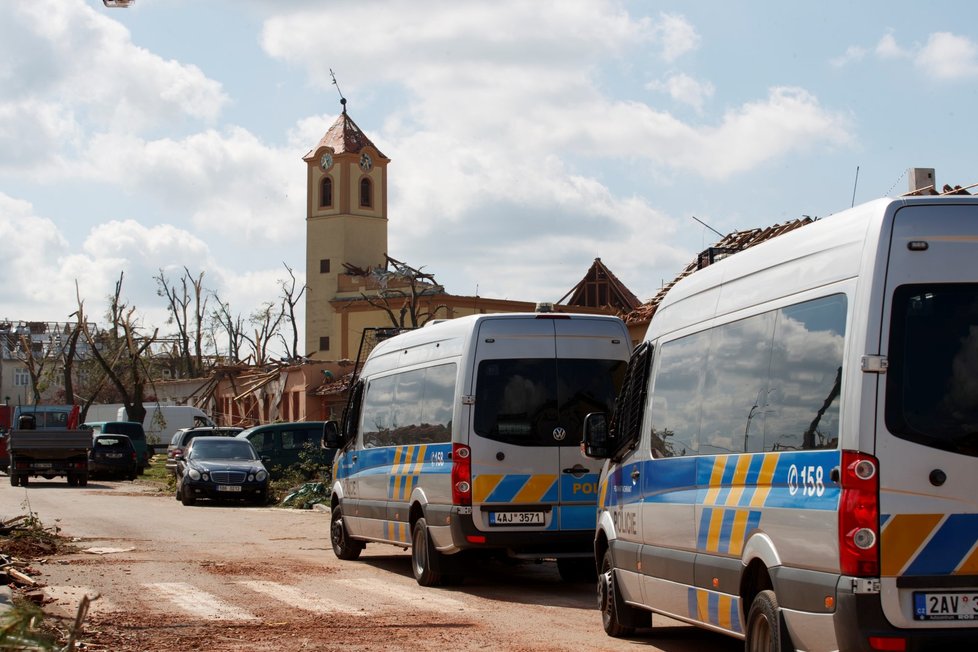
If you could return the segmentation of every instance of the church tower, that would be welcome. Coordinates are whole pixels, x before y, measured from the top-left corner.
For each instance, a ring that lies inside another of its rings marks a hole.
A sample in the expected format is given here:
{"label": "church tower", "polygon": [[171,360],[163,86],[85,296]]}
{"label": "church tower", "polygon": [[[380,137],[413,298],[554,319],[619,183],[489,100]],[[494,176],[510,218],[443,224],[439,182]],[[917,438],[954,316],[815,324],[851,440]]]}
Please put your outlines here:
{"label": "church tower", "polygon": [[315,148],[303,157],[307,167],[306,270],[306,356],[321,360],[340,360],[341,325],[331,302],[340,291],[338,278],[346,272],[345,264],[364,269],[384,267],[387,250],[387,166],[390,160],[383,155],[346,113],[346,99],[340,99],[344,109]]}

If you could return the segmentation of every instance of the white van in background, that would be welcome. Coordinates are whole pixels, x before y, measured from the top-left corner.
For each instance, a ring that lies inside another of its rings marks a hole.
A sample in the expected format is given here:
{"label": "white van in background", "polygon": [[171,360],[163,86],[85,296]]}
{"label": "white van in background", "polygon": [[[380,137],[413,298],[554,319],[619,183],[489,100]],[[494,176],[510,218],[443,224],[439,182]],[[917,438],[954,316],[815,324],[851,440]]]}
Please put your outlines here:
{"label": "white van in background", "polygon": [[[210,417],[199,408],[193,406],[159,405],[153,404],[146,406],[146,415],[143,421],[143,427],[146,434],[147,443],[151,446],[159,446],[168,444],[178,429],[205,426],[212,427],[217,426]],[[120,407],[117,412],[116,419],[120,421],[130,421],[125,407]]]}
{"label": "white van in background", "polygon": [[572,580],[595,576],[591,553],[595,519],[598,463],[583,456],[580,447],[583,420],[589,412],[611,409],[632,346],[624,323],[616,317],[554,313],[474,315],[432,324],[379,343],[370,354],[353,388],[342,426],[328,421],[325,427],[325,445],[339,449],[334,460],[331,539],[335,554],[341,559],[357,559],[366,542],[380,542],[412,548],[412,568],[419,584],[427,586],[461,579],[466,569],[464,552],[492,551],[523,559],[555,559],[562,578]]}
{"label": "white van in background", "polygon": [[883,199],[847,210],[733,255],[680,281],[665,296],[633,357],[613,415],[589,414],[585,428],[586,453],[608,460],[600,480],[595,556],[600,568],[599,599],[605,631],[616,637],[650,625],[650,611],[746,640],[746,650],[897,651],[974,649],[978,636],[978,218],[978,197],[949,196]]}

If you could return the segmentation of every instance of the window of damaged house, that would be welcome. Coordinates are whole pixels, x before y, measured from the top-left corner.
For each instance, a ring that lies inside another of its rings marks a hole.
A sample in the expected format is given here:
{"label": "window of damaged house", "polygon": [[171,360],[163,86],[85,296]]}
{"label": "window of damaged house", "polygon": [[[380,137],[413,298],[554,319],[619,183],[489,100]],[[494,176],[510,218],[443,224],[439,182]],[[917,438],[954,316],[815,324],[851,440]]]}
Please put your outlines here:
{"label": "window of damaged house", "polygon": [[360,206],[368,208],[372,206],[372,186],[370,178],[363,178],[360,183]]}
{"label": "window of damaged house", "polygon": [[321,209],[331,207],[333,203],[332,194],[332,181],[331,177],[327,176],[323,178],[321,183],[320,204]]}

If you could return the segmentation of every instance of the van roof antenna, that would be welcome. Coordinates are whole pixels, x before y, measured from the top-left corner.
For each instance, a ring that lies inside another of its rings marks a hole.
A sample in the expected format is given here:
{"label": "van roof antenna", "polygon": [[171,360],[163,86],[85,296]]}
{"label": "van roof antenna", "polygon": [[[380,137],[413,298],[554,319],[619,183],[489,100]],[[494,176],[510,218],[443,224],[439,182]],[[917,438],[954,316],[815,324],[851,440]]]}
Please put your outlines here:
{"label": "van roof antenna", "polygon": [[329,70],[333,85],[336,86],[338,93],[340,97],[340,102],[342,106],[342,111],[345,115],[346,111],[346,106],[347,100],[343,95],[338,85],[335,74],[330,67]]}
{"label": "van roof antenna", "polygon": [[726,236],[696,217],[691,215],[692,219],[693,219],[699,223],[712,231],[722,238]]}

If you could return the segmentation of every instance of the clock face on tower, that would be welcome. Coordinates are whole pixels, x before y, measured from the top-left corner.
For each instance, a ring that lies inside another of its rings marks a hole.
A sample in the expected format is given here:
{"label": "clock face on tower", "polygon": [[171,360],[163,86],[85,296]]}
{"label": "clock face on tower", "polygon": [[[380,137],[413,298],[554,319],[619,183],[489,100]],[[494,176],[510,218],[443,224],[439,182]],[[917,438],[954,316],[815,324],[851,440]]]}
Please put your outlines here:
{"label": "clock face on tower", "polygon": [[329,169],[332,166],[333,162],[332,154],[329,152],[325,152],[322,156],[320,161],[321,167],[324,171]]}
{"label": "clock face on tower", "polygon": [[360,168],[365,172],[369,172],[372,168],[372,159],[368,153],[365,152],[361,154],[359,162]]}

